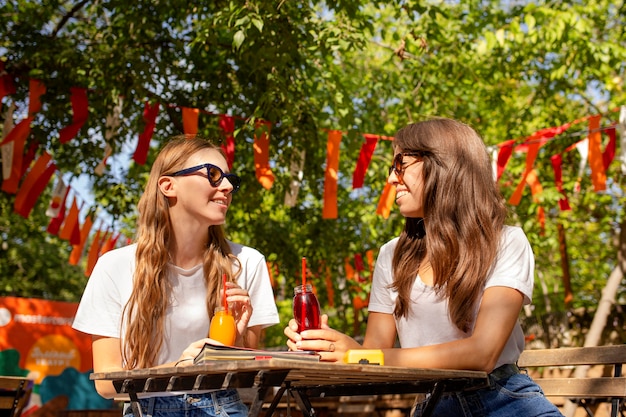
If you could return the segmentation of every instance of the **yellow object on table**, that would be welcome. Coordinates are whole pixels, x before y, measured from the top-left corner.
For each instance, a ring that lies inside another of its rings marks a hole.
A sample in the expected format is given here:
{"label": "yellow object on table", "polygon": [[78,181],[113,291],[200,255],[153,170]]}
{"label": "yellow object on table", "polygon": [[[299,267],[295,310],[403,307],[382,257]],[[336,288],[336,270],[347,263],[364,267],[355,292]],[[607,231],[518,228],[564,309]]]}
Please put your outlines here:
{"label": "yellow object on table", "polygon": [[352,350],[348,350],[344,356],[343,363],[354,364],[361,364],[380,365],[384,365],[384,355],[382,350],[376,349],[354,349]]}

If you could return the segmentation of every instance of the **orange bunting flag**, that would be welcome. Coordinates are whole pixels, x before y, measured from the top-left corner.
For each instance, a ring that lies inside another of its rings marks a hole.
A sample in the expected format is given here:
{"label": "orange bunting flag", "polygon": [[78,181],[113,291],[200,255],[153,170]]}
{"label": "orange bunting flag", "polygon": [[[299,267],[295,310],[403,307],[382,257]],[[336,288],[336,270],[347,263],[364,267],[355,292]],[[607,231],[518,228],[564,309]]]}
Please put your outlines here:
{"label": "orange bunting flag", "polygon": [[198,129],[199,109],[194,108],[182,107],[183,128],[183,132],[188,135],[195,135],[198,133]]}
{"label": "orange bunting flag", "polygon": [[88,118],[88,106],[87,89],[79,87],[70,87],[71,97],[70,97],[73,115],[72,118],[72,123],[68,126],[64,127],[60,132],[60,143],[64,144],[68,142],[76,136]]}
{"label": "orange bunting flag", "polygon": [[338,178],[340,147],[342,136],[342,131],[333,130],[328,132],[327,149],[327,161],[325,173],[323,210],[322,217],[324,219],[334,219],[338,218],[337,200]]}
{"label": "orange bunting flag", "polygon": [[[533,202],[539,204],[540,196],[543,191],[543,189],[538,177],[536,170],[532,169],[526,177],[526,181],[529,186],[531,190],[531,194],[533,197]],[[539,205],[538,210],[538,221],[540,225],[542,234],[545,228],[545,211],[543,207]]]}
{"label": "orange bunting flag", "polygon": [[149,101],[146,101],[144,107],[143,118],[145,125],[143,132],[139,135],[137,147],[133,155],[133,160],[140,165],[144,165],[146,162],[150,143],[156,124],[156,120],[159,110],[159,102],[153,104],[155,105],[150,105]]}
{"label": "orange bunting flag", "polygon": [[594,115],[589,118],[588,152],[589,162],[591,170],[591,178],[595,192],[606,190],[606,172],[605,174],[601,145],[601,138],[600,123],[601,115]]}
{"label": "orange bunting flag", "polygon": [[[1,190],[11,194],[16,194],[19,186],[19,182],[22,177],[23,167],[23,153],[27,138],[30,133],[30,123],[32,118],[28,118],[21,121],[18,125],[13,128],[3,142],[2,149],[8,149],[4,147],[12,146],[11,153],[11,162],[9,176],[4,178]],[[12,140],[8,141],[9,136],[12,136]]]}
{"label": "orange bunting flag", "polygon": [[366,142],[362,145],[355,170],[353,174],[353,182],[352,186],[354,190],[363,187],[365,175],[371,161],[371,159],[377,144],[379,136],[371,134],[364,134]]}
{"label": "orange bunting flag", "polygon": [[42,194],[50,179],[56,170],[56,165],[51,162],[51,156],[45,151],[37,160],[29,172],[17,193],[14,203],[14,211],[27,219],[38,197]]}
{"label": "orange bunting flag", "polygon": [[[4,145],[9,143],[13,143],[11,168],[11,173],[9,177],[5,177],[2,186],[2,190],[11,194],[15,194],[18,189],[19,182],[25,172],[23,158],[23,153],[26,141],[30,133],[31,129],[30,125],[34,119],[34,115],[41,109],[41,104],[40,97],[45,93],[46,89],[45,85],[38,80],[32,79],[29,83],[29,112],[27,117],[19,122],[3,139],[0,145]],[[26,165],[30,165],[30,161]]]}
{"label": "orange bunting flag", "polygon": [[366,251],[366,257],[370,274],[373,274],[374,264],[374,251],[370,249]]}
{"label": "orange bunting flag", "polygon": [[396,190],[395,186],[387,182],[386,182],[382,193],[377,206],[376,214],[381,216],[386,219],[389,217],[393,204],[395,200]]}
{"label": "orange bunting flag", "polygon": [[224,115],[222,114],[220,117],[219,126],[225,139],[225,143],[222,144],[221,147],[225,153],[228,167],[231,171],[233,166],[235,157],[235,140],[233,134],[235,129],[234,118],[230,116]]}
{"label": "orange bunting flag", "polygon": [[344,262],[344,266],[346,278],[348,280],[354,280],[355,278],[355,272],[350,262],[350,258],[346,258]]}
{"label": "orange bunting flag", "polygon": [[527,177],[532,169],[533,169],[533,165],[538,153],[541,143],[537,141],[532,141],[528,146],[528,150],[526,160],[526,166],[524,171],[522,175],[522,178],[509,200],[509,203],[513,205],[517,205],[520,203],[523,191],[525,187]]}
{"label": "orange bunting flag", "polygon": [[62,228],[59,234],[59,238],[69,241],[72,245],[76,245],[80,243],[80,234],[79,213],[79,209],[77,203],[76,197],[74,196],[71,206]]}
{"label": "orange bunting flag", "polygon": [[85,271],[85,276],[89,277],[97,261],[99,255],[100,249],[102,243],[101,236],[101,230],[97,230],[95,236],[94,236],[89,249],[87,263]]}
{"label": "orange bunting flag", "polygon": [[266,261],[266,265],[268,272],[270,280],[270,283],[273,289],[275,289],[275,279],[274,275],[273,266],[269,261]]}
{"label": "orange bunting flag", "polygon": [[274,175],[271,170],[269,162],[269,136],[271,128],[271,123],[266,121],[260,120],[256,122],[254,136],[254,158],[256,178],[265,189],[270,189],[272,186],[275,179]]}
{"label": "orange bunting flag", "polygon": [[80,242],[74,245],[69,257],[69,265],[77,265],[82,255],[83,250],[89,234],[93,224],[92,216],[86,216],[85,220],[80,230]]}
{"label": "orange bunting flag", "polygon": [[111,233],[101,246],[100,252],[99,254],[100,256],[113,249],[115,246],[118,240],[121,235],[120,233],[114,234],[116,233],[112,232]]}
{"label": "orange bunting flag", "polygon": [[[14,153],[14,141],[0,146],[2,165],[2,179],[6,180],[10,178],[12,173],[12,169]],[[3,138],[14,128],[13,115],[16,106],[13,102],[5,112],[4,116],[3,129],[2,131],[4,135]]]}

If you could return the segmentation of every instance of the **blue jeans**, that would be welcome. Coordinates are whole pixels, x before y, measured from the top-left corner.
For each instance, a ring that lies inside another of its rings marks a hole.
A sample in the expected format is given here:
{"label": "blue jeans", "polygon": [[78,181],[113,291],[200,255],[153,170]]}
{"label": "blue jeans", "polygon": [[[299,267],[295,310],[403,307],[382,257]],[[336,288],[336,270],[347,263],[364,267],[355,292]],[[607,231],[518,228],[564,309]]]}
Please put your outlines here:
{"label": "blue jeans", "polygon": [[[443,395],[437,403],[432,415],[434,417],[509,417],[513,416],[528,417],[563,417],[562,412],[544,396],[540,387],[525,373],[516,373],[499,379],[490,374],[490,386],[482,389],[454,394]],[[421,403],[416,405],[413,417],[420,417],[425,403]]]}
{"label": "blue jeans", "polygon": [[[248,408],[241,400],[237,391],[232,389],[199,394],[192,393],[174,396],[167,396],[139,399],[139,403],[144,417],[247,417],[248,413]],[[124,406],[124,417],[132,417],[133,413],[129,402]]]}

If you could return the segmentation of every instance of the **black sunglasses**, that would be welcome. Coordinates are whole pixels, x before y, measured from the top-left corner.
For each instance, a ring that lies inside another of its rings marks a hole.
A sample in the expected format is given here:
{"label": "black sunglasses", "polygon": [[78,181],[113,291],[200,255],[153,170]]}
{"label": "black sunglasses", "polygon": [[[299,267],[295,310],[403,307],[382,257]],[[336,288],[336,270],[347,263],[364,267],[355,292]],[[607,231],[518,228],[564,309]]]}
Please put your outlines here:
{"label": "black sunglasses", "polygon": [[215,187],[219,186],[223,178],[227,179],[233,187],[231,194],[233,194],[238,191],[241,185],[241,178],[235,174],[225,173],[217,166],[207,163],[204,164],[184,169],[168,175],[169,176],[183,176],[200,170],[206,167],[207,173],[207,178],[211,186]]}
{"label": "black sunglasses", "polygon": [[[388,173],[389,177],[393,171],[398,178],[402,178],[403,172],[405,168],[418,162],[422,162],[424,154],[423,153],[414,151],[415,152],[402,152],[397,154],[394,158],[392,164],[389,168]],[[408,156],[417,158],[416,160],[410,163],[406,164],[403,163],[403,157]]]}

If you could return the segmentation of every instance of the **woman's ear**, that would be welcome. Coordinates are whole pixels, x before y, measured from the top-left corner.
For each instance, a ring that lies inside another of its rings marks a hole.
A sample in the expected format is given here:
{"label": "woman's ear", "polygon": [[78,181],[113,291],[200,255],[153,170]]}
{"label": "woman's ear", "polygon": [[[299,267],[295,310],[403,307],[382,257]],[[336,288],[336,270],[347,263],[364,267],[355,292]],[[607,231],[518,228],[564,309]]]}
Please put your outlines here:
{"label": "woman's ear", "polygon": [[170,197],[176,197],[175,186],[175,182],[173,178],[168,176],[161,176],[158,181],[158,185],[159,189],[164,196],[169,198]]}

